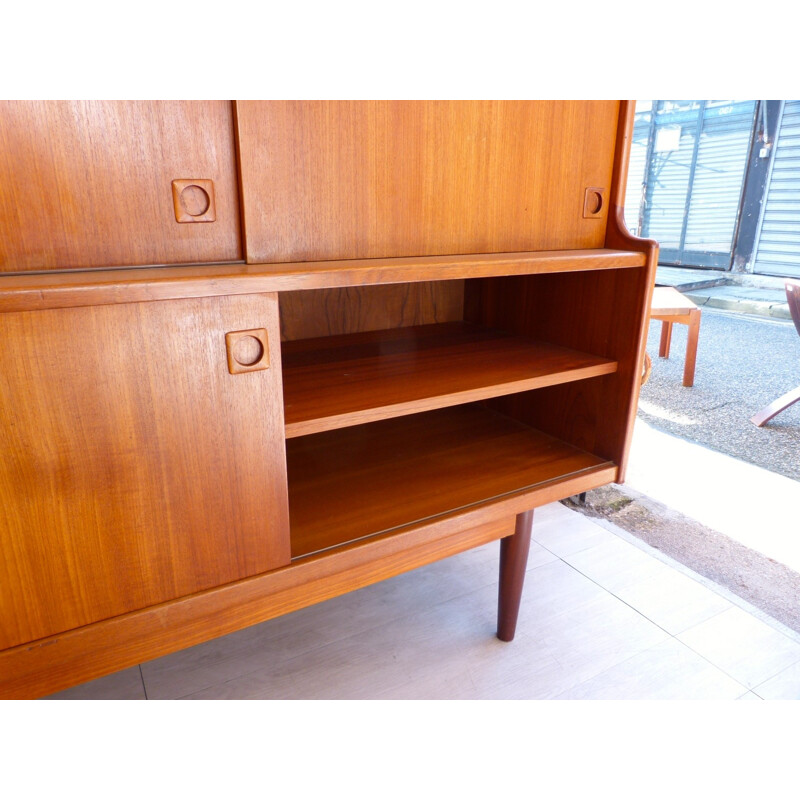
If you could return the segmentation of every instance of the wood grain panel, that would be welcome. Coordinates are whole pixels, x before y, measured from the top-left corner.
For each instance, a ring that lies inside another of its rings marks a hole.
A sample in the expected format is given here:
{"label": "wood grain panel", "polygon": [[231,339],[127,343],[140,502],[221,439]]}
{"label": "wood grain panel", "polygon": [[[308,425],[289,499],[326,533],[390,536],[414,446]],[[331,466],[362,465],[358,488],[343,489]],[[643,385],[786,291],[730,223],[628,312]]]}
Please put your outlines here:
{"label": "wood grain panel", "polygon": [[314,290],[298,292],[281,292],[280,299],[281,339],[286,340],[306,339],[327,336],[460,320],[463,314],[464,280],[453,280]]}
{"label": "wood grain panel", "polygon": [[[221,101],[0,101],[0,218],[4,223],[0,242],[0,272],[225,261],[241,259],[237,174],[231,102]],[[213,180],[217,221],[180,225],[175,216],[171,181],[183,179]]]}
{"label": "wood grain panel", "polygon": [[611,466],[607,461],[568,445],[520,423],[475,405],[450,408],[292,439],[287,442],[292,553],[295,558],[367,536],[423,521],[574,475]]}
{"label": "wood grain panel", "polygon": [[504,252],[597,247],[604,241],[606,208],[591,218],[583,217],[586,188],[610,188],[619,101],[268,101],[239,101],[236,105],[248,263]]}
{"label": "wood grain panel", "polygon": [[283,343],[284,407],[287,438],[519,392],[615,372],[617,362],[484,327],[461,322],[428,325]]}
{"label": "wood grain panel", "polygon": [[[0,649],[268,570],[287,562],[289,555],[277,310],[275,295],[147,303],[0,315],[0,406],[3,420],[0,441]],[[225,332],[257,327],[270,329],[270,369],[237,375],[227,372]]]}

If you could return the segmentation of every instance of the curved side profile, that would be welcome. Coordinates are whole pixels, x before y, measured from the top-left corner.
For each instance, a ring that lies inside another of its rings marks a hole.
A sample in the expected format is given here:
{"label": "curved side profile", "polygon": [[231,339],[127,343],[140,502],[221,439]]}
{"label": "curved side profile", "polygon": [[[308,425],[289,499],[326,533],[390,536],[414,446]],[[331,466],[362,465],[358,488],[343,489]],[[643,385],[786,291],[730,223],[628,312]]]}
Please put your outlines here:
{"label": "curved side profile", "polygon": [[[761,427],[781,412],[800,400],[800,385],[792,390],[786,393],[758,412],[751,418],[751,422],[757,426]],[[786,280],[785,287],[787,300],[793,321],[799,336],[800,334],[800,281]]]}

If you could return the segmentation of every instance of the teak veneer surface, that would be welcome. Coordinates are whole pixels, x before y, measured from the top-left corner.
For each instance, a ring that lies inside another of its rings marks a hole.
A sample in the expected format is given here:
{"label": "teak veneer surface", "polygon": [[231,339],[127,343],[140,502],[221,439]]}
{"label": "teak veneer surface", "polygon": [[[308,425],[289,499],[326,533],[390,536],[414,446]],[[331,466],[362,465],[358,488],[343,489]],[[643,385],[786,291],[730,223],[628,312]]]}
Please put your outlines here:
{"label": "teak veneer surface", "polygon": [[0,284],[0,311],[11,311],[186,298],[384,284],[497,276],[636,268],[646,263],[644,253],[610,249],[553,251],[387,259],[365,259],[353,261],[247,265],[240,264],[86,271],[57,274],[52,273],[4,277]]}
{"label": "teak veneer surface", "polygon": [[[0,272],[227,261],[241,259],[240,219],[232,104],[228,101],[0,101]],[[176,219],[171,181],[182,179],[213,180],[216,218],[213,222],[181,224]]]}
{"label": "teak veneer surface", "polygon": [[279,298],[282,340],[310,339],[319,337],[462,320],[464,304],[464,280],[426,281],[281,292]]}
{"label": "teak veneer surface", "polygon": [[409,414],[611,373],[618,367],[613,361],[469,323],[455,322],[288,342],[282,346],[285,424],[287,438],[396,416]]}
{"label": "teak veneer surface", "polygon": [[[603,245],[620,102],[607,101],[237,101],[236,108],[248,263],[373,258],[447,254],[492,253],[567,248],[595,248]],[[602,189],[605,197],[598,216],[584,216],[585,194],[589,187]]]}
{"label": "teak veneer surface", "polygon": [[[0,492],[0,649],[263,572],[289,561],[277,298],[272,294],[0,314]],[[261,327],[271,328],[270,369],[238,376],[228,373],[225,332]]]}
{"label": "teak veneer surface", "polygon": [[609,462],[545,435],[532,428],[474,404],[445,409],[287,440],[291,539],[293,558],[463,509],[533,487],[611,466]]}

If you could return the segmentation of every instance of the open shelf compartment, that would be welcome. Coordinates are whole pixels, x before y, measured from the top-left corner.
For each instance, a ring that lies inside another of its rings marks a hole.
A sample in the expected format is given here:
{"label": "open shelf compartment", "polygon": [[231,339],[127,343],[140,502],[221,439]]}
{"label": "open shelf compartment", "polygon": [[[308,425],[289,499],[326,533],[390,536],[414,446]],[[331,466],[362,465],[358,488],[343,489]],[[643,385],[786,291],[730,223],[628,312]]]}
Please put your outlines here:
{"label": "open shelf compartment", "polygon": [[287,443],[292,558],[297,558],[556,482],[584,474],[588,476],[614,464],[477,404],[469,404],[291,439]]}
{"label": "open shelf compartment", "polygon": [[413,413],[614,373],[618,362],[467,322],[450,322],[284,342],[282,348],[286,438],[295,437]]}

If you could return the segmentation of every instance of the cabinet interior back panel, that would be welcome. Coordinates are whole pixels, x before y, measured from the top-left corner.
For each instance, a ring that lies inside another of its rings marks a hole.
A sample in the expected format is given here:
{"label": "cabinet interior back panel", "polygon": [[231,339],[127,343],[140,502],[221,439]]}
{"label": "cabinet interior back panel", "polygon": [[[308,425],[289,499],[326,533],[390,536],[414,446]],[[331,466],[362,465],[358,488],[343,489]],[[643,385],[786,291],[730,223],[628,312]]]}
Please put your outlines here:
{"label": "cabinet interior back panel", "polygon": [[[247,259],[251,263],[594,248],[603,246],[619,107],[619,101],[574,102],[570,101],[241,101],[236,104],[240,149]],[[603,205],[594,216],[584,216],[586,189],[604,190]]]}
{"label": "cabinet interior back panel", "polygon": [[[242,259],[232,104],[228,101],[0,101],[0,217],[3,221],[0,239],[0,272],[228,261]],[[215,221],[182,223],[177,222],[172,190],[172,180],[212,180],[216,217]]]}

